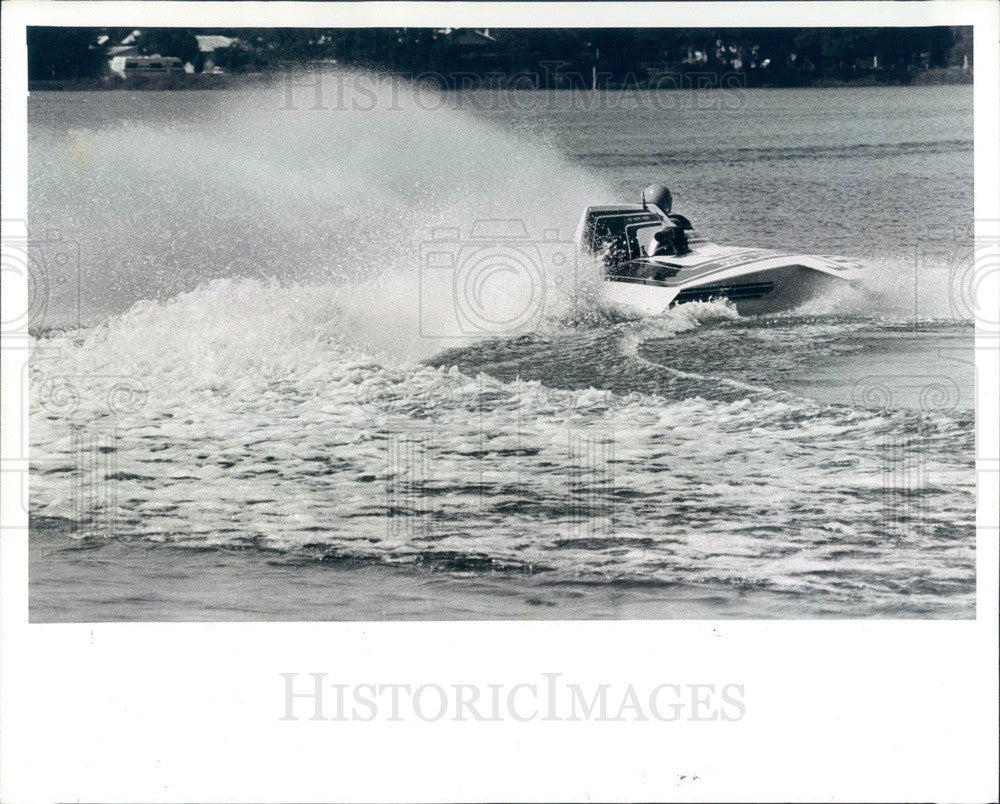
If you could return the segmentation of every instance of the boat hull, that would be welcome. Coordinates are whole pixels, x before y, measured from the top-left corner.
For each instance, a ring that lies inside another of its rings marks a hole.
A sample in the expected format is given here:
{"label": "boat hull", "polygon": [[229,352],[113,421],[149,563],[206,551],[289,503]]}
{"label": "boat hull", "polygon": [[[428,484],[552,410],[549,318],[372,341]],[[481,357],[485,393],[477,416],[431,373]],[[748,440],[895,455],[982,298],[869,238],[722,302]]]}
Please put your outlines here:
{"label": "boat hull", "polygon": [[609,303],[643,315],[658,315],[670,307],[688,302],[727,299],[744,315],[770,314],[796,308],[837,284],[855,284],[862,279],[861,266],[853,259],[838,256],[798,254],[751,247],[722,246],[699,236],[685,219],[671,220],[684,231],[685,247],[648,254],[649,245],[664,225],[665,217],[643,205],[589,206],[582,215],[576,234],[577,247],[583,253],[600,259],[603,265],[605,297]]}
{"label": "boat hull", "polygon": [[705,302],[720,299],[729,300],[741,315],[766,315],[793,309],[828,291],[832,285],[844,282],[841,278],[804,266],[796,264],[745,273],[740,275],[671,286],[633,278],[607,276],[604,284],[605,298],[610,304],[644,316],[660,314],[672,306],[698,301]]}

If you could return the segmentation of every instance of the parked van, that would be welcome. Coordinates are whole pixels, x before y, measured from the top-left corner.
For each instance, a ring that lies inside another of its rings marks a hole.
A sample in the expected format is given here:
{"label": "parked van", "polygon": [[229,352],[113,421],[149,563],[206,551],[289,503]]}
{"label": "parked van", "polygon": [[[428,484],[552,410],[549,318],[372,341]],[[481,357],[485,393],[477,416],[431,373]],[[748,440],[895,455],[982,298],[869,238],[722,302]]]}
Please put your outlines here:
{"label": "parked van", "polygon": [[109,67],[112,73],[122,78],[138,75],[142,76],[184,74],[184,66],[182,60],[177,57],[164,57],[157,54],[149,56],[131,55],[116,56],[111,59]]}

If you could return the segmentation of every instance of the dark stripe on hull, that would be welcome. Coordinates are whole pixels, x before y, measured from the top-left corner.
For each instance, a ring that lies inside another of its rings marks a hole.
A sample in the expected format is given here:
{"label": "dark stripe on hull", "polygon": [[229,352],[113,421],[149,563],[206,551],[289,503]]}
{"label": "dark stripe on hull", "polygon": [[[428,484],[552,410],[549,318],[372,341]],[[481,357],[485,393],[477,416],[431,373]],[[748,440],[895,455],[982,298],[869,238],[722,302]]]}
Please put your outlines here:
{"label": "dark stripe on hull", "polygon": [[610,282],[619,282],[629,284],[634,284],[672,288],[677,286],[678,282],[667,282],[649,278],[620,275],[610,274],[605,274],[604,280]]}
{"label": "dark stripe on hull", "polygon": [[[766,269],[749,273],[739,278],[744,281],[721,282],[683,288],[671,299],[669,306],[698,301],[705,302],[715,299],[728,299],[741,315],[766,315],[795,308],[818,295],[831,284],[840,284],[843,280],[800,265],[791,265],[773,269]],[[659,287],[665,290],[676,288],[677,280],[665,281],[649,278],[606,276],[606,280],[610,282]]]}
{"label": "dark stripe on hull", "polygon": [[674,299],[673,304],[678,304],[697,301],[706,302],[714,299],[725,298],[732,301],[753,300],[762,298],[774,289],[774,282],[761,282],[759,283],[749,283],[705,286],[690,288],[680,291]]}

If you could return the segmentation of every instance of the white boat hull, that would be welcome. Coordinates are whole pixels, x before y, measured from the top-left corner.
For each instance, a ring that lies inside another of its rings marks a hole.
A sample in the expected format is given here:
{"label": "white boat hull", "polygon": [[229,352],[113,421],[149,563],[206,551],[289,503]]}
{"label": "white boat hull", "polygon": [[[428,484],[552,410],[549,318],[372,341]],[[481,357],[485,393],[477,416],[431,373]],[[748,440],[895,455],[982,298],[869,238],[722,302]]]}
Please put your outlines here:
{"label": "white boat hull", "polygon": [[670,307],[688,302],[728,299],[741,315],[765,315],[794,309],[819,296],[844,279],[813,268],[797,264],[788,264],[778,267],[745,272],[736,276],[720,277],[674,287],[625,281],[608,276],[603,284],[605,302],[626,311],[645,316],[660,315]]}
{"label": "white boat hull", "polygon": [[843,257],[786,253],[766,249],[724,246],[708,241],[689,228],[685,237],[688,247],[681,253],[647,255],[644,244],[663,224],[663,218],[655,212],[637,206],[589,207],[584,211],[577,233],[578,248],[585,253],[602,257],[605,266],[604,297],[611,304],[642,315],[657,315],[674,305],[695,301],[729,300],[742,315],[768,314],[794,309],[827,290],[832,284],[857,282],[861,275],[860,266],[854,261]]}

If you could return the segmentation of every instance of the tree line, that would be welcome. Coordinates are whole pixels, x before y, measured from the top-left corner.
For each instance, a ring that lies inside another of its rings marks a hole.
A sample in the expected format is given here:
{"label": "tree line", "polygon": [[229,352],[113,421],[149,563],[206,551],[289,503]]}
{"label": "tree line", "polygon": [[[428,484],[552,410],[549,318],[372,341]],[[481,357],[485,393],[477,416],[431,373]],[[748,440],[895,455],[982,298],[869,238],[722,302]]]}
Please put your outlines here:
{"label": "tree line", "polygon": [[[863,76],[885,81],[904,81],[919,71],[972,65],[972,28],[939,26],[918,28],[789,28],[517,29],[459,30],[414,28],[307,29],[239,28],[217,29],[148,29],[131,38],[139,53],[175,56],[198,67],[201,56],[195,34],[220,34],[240,40],[231,47],[214,53],[214,63],[231,72],[260,72],[308,62],[327,62],[414,75],[422,73],[485,75],[537,74],[556,65],[563,74],[593,75],[596,71],[610,84],[633,81],[640,85],[653,70],[736,72],[752,78],[750,83],[780,85],[807,84],[825,80],[849,80]],[[109,48],[133,33],[131,29],[31,27],[28,31],[29,80],[96,78],[106,70]]]}

